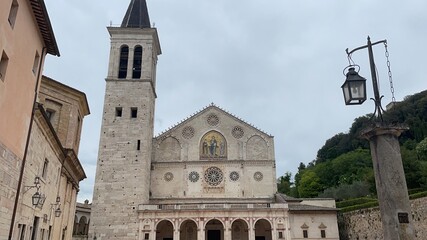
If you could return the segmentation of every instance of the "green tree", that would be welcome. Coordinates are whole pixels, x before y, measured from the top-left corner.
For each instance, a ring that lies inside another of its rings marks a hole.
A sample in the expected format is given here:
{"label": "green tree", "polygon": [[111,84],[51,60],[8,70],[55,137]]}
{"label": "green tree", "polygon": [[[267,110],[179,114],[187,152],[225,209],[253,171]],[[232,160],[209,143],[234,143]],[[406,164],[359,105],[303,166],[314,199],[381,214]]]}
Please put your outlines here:
{"label": "green tree", "polygon": [[300,197],[314,197],[318,196],[319,192],[324,191],[320,182],[320,179],[313,170],[305,170],[302,176],[301,177],[301,181],[298,188],[298,192]]}
{"label": "green tree", "polygon": [[290,173],[292,172],[286,172],[285,175],[278,178],[278,182],[277,186],[278,192],[283,193],[289,196],[291,195],[291,187],[293,184],[291,181],[292,174]]}
{"label": "green tree", "polygon": [[422,140],[422,141],[418,143],[415,149],[418,156],[420,160],[425,161],[427,161],[427,137]]}

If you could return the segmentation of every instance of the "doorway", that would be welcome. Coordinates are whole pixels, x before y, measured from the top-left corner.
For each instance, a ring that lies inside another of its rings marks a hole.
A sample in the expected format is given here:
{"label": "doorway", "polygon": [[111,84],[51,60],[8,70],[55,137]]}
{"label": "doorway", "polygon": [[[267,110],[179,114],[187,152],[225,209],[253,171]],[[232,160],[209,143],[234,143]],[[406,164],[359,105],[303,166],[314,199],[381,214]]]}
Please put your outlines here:
{"label": "doorway", "polygon": [[206,240],[221,240],[221,231],[219,230],[208,230],[208,239]]}

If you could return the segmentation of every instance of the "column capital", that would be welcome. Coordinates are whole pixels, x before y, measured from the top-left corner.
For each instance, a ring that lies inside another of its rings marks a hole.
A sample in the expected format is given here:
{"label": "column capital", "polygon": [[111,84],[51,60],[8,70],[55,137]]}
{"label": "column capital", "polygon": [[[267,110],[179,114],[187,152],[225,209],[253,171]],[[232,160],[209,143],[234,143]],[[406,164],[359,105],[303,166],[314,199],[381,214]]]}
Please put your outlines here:
{"label": "column capital", "polygon": [[398,137],[402,134],[401,133],[409,129],[408,125],[402,124],[398,124],[378,123],[373,123],[372,125],[362,130],[360,136],[368,140],[369,140],[373,137],[381,135],[392,135]]}

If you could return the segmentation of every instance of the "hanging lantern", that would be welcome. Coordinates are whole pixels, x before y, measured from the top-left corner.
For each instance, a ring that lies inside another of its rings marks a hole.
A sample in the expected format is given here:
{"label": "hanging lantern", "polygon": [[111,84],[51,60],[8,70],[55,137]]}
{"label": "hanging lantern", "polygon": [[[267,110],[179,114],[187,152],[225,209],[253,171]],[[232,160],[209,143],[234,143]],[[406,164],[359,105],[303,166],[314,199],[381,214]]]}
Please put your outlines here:
{"label": "hanging lantern", "polygon": [[366,79],[362,77],[356,72],[354,67],[350,67],[347,74],[346,75],[346,79],[344,83],[341,87],[343,91],[346,106],[347,105],[359,105],[363,103],[366,99]]}
{"label": "hanging lantern", "polygon": [[33,206],[37,206],[38,205],[41,198],[41,194],[38,192],[36,192],[32,197],[32,202]]}

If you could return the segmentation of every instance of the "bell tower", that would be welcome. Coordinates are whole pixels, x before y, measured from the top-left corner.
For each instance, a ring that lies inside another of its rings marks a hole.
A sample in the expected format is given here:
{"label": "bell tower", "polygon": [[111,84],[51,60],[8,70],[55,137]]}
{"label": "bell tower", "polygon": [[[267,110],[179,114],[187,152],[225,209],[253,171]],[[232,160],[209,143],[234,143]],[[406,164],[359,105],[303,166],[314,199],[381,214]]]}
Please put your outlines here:
{"label": "bell tower", "polygon": [[93,200],[90,233],[90,238],[96,237],[100,239],[136,239],[138,235],[138,227],[139,223],[137,211],[139,204],[148,204],[150,192],[150,173],[156,92],[156,68],[158,56],[162,53],[156,29],[151,27],[147,7],[145,0],[131,0],[130,4],[120,27],[107,27],[111,42],[110,55],[104,102],[103,114]]}

